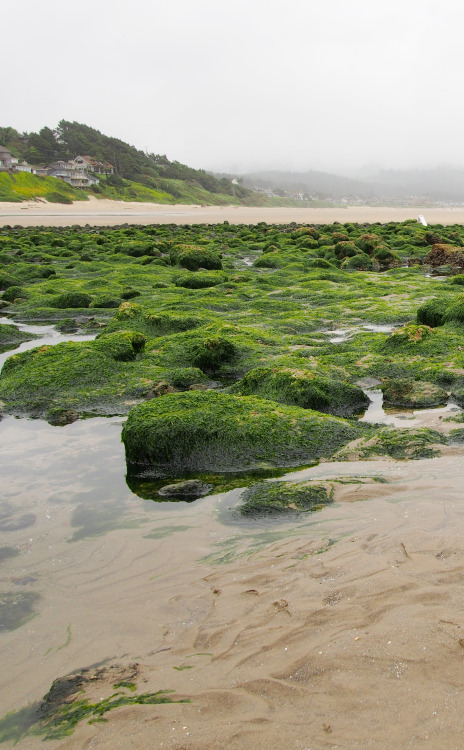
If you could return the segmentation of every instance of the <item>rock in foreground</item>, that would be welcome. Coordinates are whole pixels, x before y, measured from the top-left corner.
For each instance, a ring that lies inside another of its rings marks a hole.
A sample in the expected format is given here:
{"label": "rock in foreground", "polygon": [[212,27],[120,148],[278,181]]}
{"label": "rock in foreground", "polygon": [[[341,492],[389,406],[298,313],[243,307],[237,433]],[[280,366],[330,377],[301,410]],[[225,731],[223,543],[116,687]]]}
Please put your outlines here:
{"label": "rock in foreground", "polygon": [[168,394],[158,399],[141,404],[131,411],[122,432],[122,439],[125,445],[129,474],[148,473],[159,476],[187,471],[235,471],[252,468],[293,466],[311,462],[323,456],[327,457],[360,434],[357,429],[344,420],[296,407],[288,406],[255,397],[240,397],[208,391]]}

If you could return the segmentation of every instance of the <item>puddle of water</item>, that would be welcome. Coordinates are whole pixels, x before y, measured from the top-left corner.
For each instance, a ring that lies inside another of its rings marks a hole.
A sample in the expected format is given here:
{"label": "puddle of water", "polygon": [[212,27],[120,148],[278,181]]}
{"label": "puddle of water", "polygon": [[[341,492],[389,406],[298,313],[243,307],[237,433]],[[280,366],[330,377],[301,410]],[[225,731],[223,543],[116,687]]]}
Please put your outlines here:
{"label": "puddle of water", "polygon": [[31,325],[18,322],[13,322],[10,318],[0,317],[0,325],[14,325],[22,331],[36,335],[39,337],[22,343],[14,349],[0,354],[0,371],[7,358],[11,356],[41,346],[50,346],[65,342],[74,342],[91,341],[95,339],[96,334],[86,335],[82,334],[64,333],[57,330],[54,325]]}
{"label": "puddle of water", "polygon": [[432,422],[451,413],[460,411],[460,407],[451,401],[442,407],[416,410],[392,410],[386,413],[383,407],[383,393],[381,389],[371,388],[363,388],[364,392],[370,400],[368,408],[359,421],[374,424],[383,424],[399,428],[416,428],[427,425]]}
{"label": "puddle of water", "polygon": [[326,331],[322,331],[322,333],[328,336],[330,343],[342,343],[346,341],[364,330],[367,331],[381,333],[391,333],[396,326],[389,325],[363,324],[362,326],[355,326],[344,329],[337,329]]}
{"label": "puddle of water", "polygon": [[390,333],[398,326],[390,325],[380,325],[370,324],[366,324],[361,327],[364,329],[373,332],[386,333]]}

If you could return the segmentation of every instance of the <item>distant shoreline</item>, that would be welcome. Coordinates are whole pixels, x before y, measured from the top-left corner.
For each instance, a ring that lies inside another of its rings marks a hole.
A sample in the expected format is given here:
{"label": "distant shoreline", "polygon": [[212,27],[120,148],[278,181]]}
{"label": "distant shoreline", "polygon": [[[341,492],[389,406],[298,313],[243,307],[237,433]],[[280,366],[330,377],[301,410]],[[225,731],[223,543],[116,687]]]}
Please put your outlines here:
{"label": "distant shoreline", "polygon": [[234,224],[255,224],[262,222],[273,224],[284,224],[294,222],[302,224],[348,223],[383,223],[416,220],[419,214],[423,214],[429,224],[464,224],[464,208],[390,207],[306,208],[177,205],[130,202],[91,198],[87,201],[79,201],[69,205],[32,201],[20,203],[5,202],[0,204],[0,226],[10,225],[31,226],[61,226],[80,225],[104,226],[124,224],[213,224],[228,221]]}

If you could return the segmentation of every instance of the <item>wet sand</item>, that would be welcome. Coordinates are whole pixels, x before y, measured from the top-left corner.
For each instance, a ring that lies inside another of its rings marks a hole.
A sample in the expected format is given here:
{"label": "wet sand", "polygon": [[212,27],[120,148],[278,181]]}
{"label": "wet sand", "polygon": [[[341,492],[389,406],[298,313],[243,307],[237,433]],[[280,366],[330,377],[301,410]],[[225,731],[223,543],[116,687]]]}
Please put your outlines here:
{"label": "wet sand", "polygon": [[179,224],[220,223],[226,220],[232,223],[255,224],[260,222],[275,223],[320,223],[347,222],[364,223],[415,220],[422,213],[430,224],[436,223],[447,224],[464,223],[464,208],[438,208],[416,207],[411,208],[389,207],[307,208],[263,208],[255,207],[179,205],[162,205],[150,203],[130,203],[92,197],[87,201],[75,202],[71,205],[50,204],[43,200],[20,203],[0,202],[0,225],[47,226],[92,225],[96,226],[115,225],[127,223],[147,225],[169,223]]}
{"label": "wet sand", "polygon": [[[79,723],[73,735],[58,742],[29,737],[20,741],[19,748],[89,749],[166,748],[189,750],[303,748],[307,750],[378,748],[461,748],[464,725],[463,661],[464,657],[464,512],[461,488],[464,448],[447,449],[441,458],[404,462],[381,460],[353,463],[324,463],[302,472],[289,473],[288,479],[352,477],[354,483],[337,485],[335,505],[281,524],[258,521],[248,525],[234,523],[228,509],[238,500],[237,490],[188,505],[152,504],[130,495],[121,478],[122,448],[119,443],[120,420],[88,420],[57,430],[43,423],[7,419],[0,444],[4,476],[11,504],[18,503],[17,514],[34,513],[38,521],[29,528],[3,534],[21,553],[2,564],[2,589],[40,592],[37,616],[16,630],[2,634],[2,713],[40,700],[55,678],[95,664],[129,671],[136,664],[138,692],[172,689],[176,698],[188,698],[191,703],[121,707],[107,714],[108,723]],[[96,702],[115,691],[110,677],[92,682],[86,696]],[[84,526],[79,510],[84,505],[102,511],[102,527]],[[112,441],[111,460],[102,448],[102,438]],[[71,483],[71,468],[78,460],[87,470],[79,466]],[[21,464],[28,466],[28,480],[17,471]],[[372,482],[379,475],[388,483]]]}

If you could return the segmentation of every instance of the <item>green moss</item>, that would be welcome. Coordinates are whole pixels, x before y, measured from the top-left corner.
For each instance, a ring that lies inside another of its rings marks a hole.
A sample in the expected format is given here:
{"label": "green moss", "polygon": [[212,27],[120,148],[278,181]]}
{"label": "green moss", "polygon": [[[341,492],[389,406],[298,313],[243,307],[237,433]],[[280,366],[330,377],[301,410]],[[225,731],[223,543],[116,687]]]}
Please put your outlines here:
{"label": "green moss", "polygon": [[397,460],[431,458],[440,454],[436,446],[446,444],[446,438],[439,432],[425,428],[413,429],[400,429],[382,428],[372,438],[364,438],[351,446],[341,450],[333,459],[338,460],[367,459],[372,457],[385,455]]}
{"label": "green moss", "polygon": [[120,331],[113,333],[108,333],[104,332],[98,336],[95,342],[94,348],[105,353],[107,356],[111,357],[117,361],[132,361],[144,349],[146,341],[145,336],[141,333],[130,331]]}
{"label": "green moss", "polygon": [[338,415],[345,416],[367,408],[369,404],[369,399],[360,388],[340,380],[326,378],[315,375],[308,369],[303,369],[279,367],[269,368],[262,367],[250,370],[233,389],[243,395],[258,395],[264,398],[295,406]]}
{"label": "green moss", "polygon": [[184,471],[231,471],[262,466],[287,466],[301,464],[332,453],[356,435],[356,429],[343,420],[253,397],[239,397],[211,392],[175,393],[141,405],[131,411],[122,433],[129,473],[138,473],[153,468],[155,473],[174,475]]}
{"label": "green moss", "polygon": [[435,334],[431,327],[424,325],[420,325],[408,324],[399,329],[395,330],[386,340],[382,348],[385,351],[390,351],[398,349],[413,351],[419,348]]}
{"label": "green moss", "polygon": [[425,408],[429,408],[439,406],[445,404],[447,400],[447,394],[445,390],[432,383],[402,378],[404,379],[392,379],[384,381],[381,385],[384,398],[384,405],[388,407]]}
{"label": "green moss", "polygon": [[240,514],[246,516],[253,516],[313,511],[333,501],[333,491],[325,486],[307,482],[296,483],[279,481],[280,482],[261,482],[246,489],[242,495],[242,504],[237,508]]}
{"label": "green moss", "polygon": [[213,287],[223,283],[227,280],[227,276],[225,274],[218,272],[212,272],[208,273],[204,272],[198,272],[194,273],[190,273],[178,274],[175,278],[175,284],[177,287],[181,287],[189,289],[197,289]]}
{"label": "green moss", "polygon": [[464,294],[457,299],[452,302],[448,305],[444,314],[444,322],[456,322],[460,324],[464,323]]}
{"label": "green moss", "polygon": [[417,309],[417,323],[426,325],[431,327],[435,327],[443,325],[445,321],[445,313],[450,301],[446,298],[435,298],[426,302]]}
{"label": "green moss", "polygon": [[189,354],[192,364],[206,373],[212,375],[216,374],[224,364],[228,364],[233,361],[237,354],[237,348],[233,342],[227,339],[218,337],[219,338],[206,338],[200,341],[193,342],[190,347]]}
{"label": "green moss", "polygon": [[7,302],[14,302],[18,298],[24,297],[25,293],[20,286],[15,285],[11,285],[3,292],[2,299]]}
{"label": "green moss", "polygon": [[91,295],[80,292],[72,292],[68,293],[64,293],[49,301],[50,306],[63,309],[72,308],[88,308],[92,301]]}
{"label": "green moss", "polygon": [[26,333],[18,329],[16,326],[7,324],[3,325],[0,325],[0,352],[4,352],[15,348],[25,341],[31,340],[35,338],[35,334]]}
{"label": "green moss", "polygon": [[213,251],[203,247],[184,245],[177,245],[175,248],[175,258],[181,266],[191,271],[196,271],[201,268],[212,270],[218,270],[222,268],[222,263],[218,254]]}

